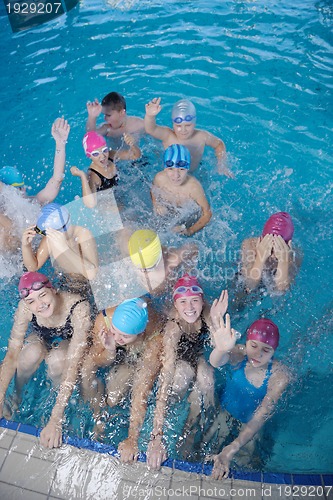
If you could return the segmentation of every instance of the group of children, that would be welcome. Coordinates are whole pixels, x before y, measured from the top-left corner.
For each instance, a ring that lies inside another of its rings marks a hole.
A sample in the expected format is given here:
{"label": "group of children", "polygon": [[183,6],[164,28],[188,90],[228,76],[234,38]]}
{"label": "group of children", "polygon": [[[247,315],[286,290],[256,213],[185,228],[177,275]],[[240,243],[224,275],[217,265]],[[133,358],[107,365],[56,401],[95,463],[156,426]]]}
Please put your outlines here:
{"label": "group of children", "polygon": [[[279,342],[279,328],[268,318],[257,319],[246,331],[246,344],[235,344],[239,334],[231,328],[228,307],[228,293],[225,289],[210,307],[204,298],[204,292],[197,278],[189,274],[198,251],[195,243],[188,243],[179,248],[162,247],[158,234],[149,228],[125,228],[118,243],[118,251],[125,258],[129,258],[133,279],[139,279],[146,293],[140,297],[120,298],[118,303],[92,314],[91,307],[93,300],[90,287],[99,273],[99,250],[91,231],[84,227],[72,225],[69,209],[54,202],[63,179],[65,166],[65,149],[70,125],[63,119],[57,119],[51,128],[56,144],[53,176],[44,188],[29,203],[39,207],[39,215],[19,234],[4,206],[0,203],[0,235],[2,252],[21,251],[26,272],[21,276],[18,287],[20,298],[6,354],[0,368],[0,415],[10,416],[21,401],[23,387],[45,359],[50,379],[58,389],[57,399],[48,422],[41,432],[41,443],[49,448],[61,446],[64,412],[75,384],[79,384],[83,398],[90,403],[94,415],[96,436],[104,431],[100,416],[105,405],[115,406],[131,391],[131,403],[128,436],[119,446],[120,459],[129,464],[138,457],[138,440],[146,412],[148,398],[156,380],[158,385],[152,433],[147,449],[147,465],[158,470],[167,456],[164,438],[166,411],[171,400],[188,398],[190,408],[184,430],[184,439],[189,437],[203,409],[215,405],[214,368],[229,364],[231,368],[221,400],[219,417],[209,430],[211,434],[218,429],[224,438],[230,429],[230,420],[239,422],[239,435],[214,458],[213,478],[221,479],[228,476],[230,463],[237,452],[255,438],[286,388],[289,378],[286,367],[272,359]],[[87,103],[88,116],[87,131],[83,138],[84,152],[91,162],[87,173],[75,167],[70,168],[72,175],[81,178],[83,204],[93,211],[102,203],[99,192],[116,193],[121,179],[117,165],[121,160],[136,160],[142,155],[138,143],[142,134],[146,133],[162,141],[164,149],[163,168],[152,181],[151,198],[156,217],[162,217],[189,202],[196,206],[198,218],[172,227],[175,232],[190,237],[210,223],[212,211],[200,182],[190,172],[199,167],[205,146],[215,149],[219,172],[231,177],[223,141],[205,131],[196,128],[196,110],[192,102],[182,98],[172,108],[172,128],[156,125],[156,116],[161,110],[160,98],[154,98],[146,106],[145,120],[127,115],[125,98],[112,91],[100,102]],[[288,289],[297,268],[294,250],[291,245],[294,228],[290,214],[280,211],[268,218],[261,236],[244,240],[242,247],[241,278],[244,291],[249,292],[265,280],[270,280],[276,290],[282,292]],[[20,196],[26,197],[22,175],[13,167],[0,168],[0,195],[7,190],[20,190]],[[49,258],[63,276],[61,286],[57,290],[49,278],[39,271]],[[15,390],[9,405],[5,394],[15,376]],[[163,296],[165,304],[163,310],[156,308],[155,296]],[[97,375],[100,367],[108,367],[109,371],[104,381]],[[102,112],[106,122],[97,129],[96,120]],[[204,356],[213,347],[208,363]]]}

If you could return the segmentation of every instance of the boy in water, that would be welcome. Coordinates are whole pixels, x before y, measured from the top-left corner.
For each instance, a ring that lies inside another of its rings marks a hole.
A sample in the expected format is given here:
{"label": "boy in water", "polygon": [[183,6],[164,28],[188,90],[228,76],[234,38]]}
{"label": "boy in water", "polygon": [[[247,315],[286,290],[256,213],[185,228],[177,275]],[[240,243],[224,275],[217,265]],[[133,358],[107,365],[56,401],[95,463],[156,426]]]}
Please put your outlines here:
{"label": "boy in water", "polygon": [[192,235],[207,225],[213,215],[201,184],[196,178],[188,174],[191,163],[190,151],[185,147],[177,144],[173,144],[166,149],[164,153],[164,170],[156,175],[153,181],[153,187],[151,194],[155,212],[160,215],[167,215],[168,211],[168,204],[171,208],[178,207],[183,207],[192,200],[201,210],[201,216],[195,223],[188,227],[184,224],[173,227],[173,231],[188,236]]}
{"label": "boy in water", "polygon": [[213,148],[218,161],[218,172],[232,178],[234,176],[227,167],[227,161],[225,143],[220,139],[206,131],[202,130],[196,129],[196,109],[192,102],[186,99],[180,100],[174,104],[172,111],[173,128],[156,125],[156,116],[161,110],[160,102],[162,98],[153,98],[146,106],[146,113],[144,121],[146,132],[156,138],[162,140],[164,149],[168,148],[171,144],[181,144],[185,146],[189,149],[192,160],[192,170],[196,169],[201,161],[205,146],[209,146]]}
{"label": "boy in water", "polygon": [[[145,129],[143,119],[133,116],[128,116],[126,110],[126,102],[124,97],[120,94],[116,92],[111,92],[104,97],[101,103],[96,99],[92,102],[87,102],[88,118],[86,128],[87,131],[96,130],[99,134],[112,139],[110,142],[113,148],[118,148],[123,145],[120,140],[123,134],[128,133],[137,136],[144,133]],[[101,113],[104,113],[105,123],[97,128],[96,121]]]}

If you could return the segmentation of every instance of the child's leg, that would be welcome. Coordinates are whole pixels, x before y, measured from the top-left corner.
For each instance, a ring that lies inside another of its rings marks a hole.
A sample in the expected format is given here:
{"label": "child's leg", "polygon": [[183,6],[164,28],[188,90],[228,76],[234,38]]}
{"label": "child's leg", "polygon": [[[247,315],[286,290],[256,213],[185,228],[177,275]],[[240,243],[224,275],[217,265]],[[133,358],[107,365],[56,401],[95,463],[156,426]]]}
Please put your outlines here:
{"label": "child's leg", "polygon": [[177,362],[173,382],[173,388],[172,386],[173,392],[180,398],[178,399],[183,399],[188,389],[190,384],[195,376],[195,371],[193,367],[185,361],[181,360]]}
{"label": "child's leg", "polygon": [[129,390],[132,384],[134,375],[136,369],[135,365],[122,364],[113,370],[109,374],[106,384],[107,404],[112,407],[119,404]]}
{"label": "child's leg", "polygon": [[17,395],[17,400],[20,401],[23,387],[28,381],[38,368],[43,360],[47,355],[47,351],[43,343],[37,335],[31,334],[28,339],[27,343],[23,347],[19,355],[16,374],[15,381],[15,387]]}
{"label": "child's leg", "polygon": [[214,369],[207,363],[203,357],[200,357],[197,368],[197,376],[191,392],[188,398],[188,402],[190,403],[190,409],[186,424],[186,428],[191,428],[201,412],[201,403],[203,399],[204,407],[206,409],[214,405]]}
{"label": "child's leg", "polygon": [[63,376],[64,372],[67,367],[67,355],[69,344],[69,340],[63,340],[57,347],[53,347],[47,356],[45,360],[47,365],[49,378],[51,379],[54,386],[60,385],[61,380]]}

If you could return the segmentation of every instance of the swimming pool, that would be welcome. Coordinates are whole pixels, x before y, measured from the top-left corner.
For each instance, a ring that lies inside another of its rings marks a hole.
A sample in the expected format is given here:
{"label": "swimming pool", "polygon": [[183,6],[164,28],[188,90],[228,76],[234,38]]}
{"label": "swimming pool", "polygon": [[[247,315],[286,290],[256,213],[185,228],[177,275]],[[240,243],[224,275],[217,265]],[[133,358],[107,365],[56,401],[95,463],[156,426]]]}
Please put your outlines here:
{"label": "swimming pool", "polygon": [[[63,113],[72,126],[68,148],[68,165],[87,166],[81,145],[86,115],[85,102],[115,89],[126,96],[129,114],[143,116],[145,102],[155,96],[161,96],[164,107],[158,118],[159,123],[168,125],[172,104],[182,96],[192,99],[197,107],[199,126],[219,136],[225,141],[231,166],[236,174],[234,181],[215,174],[213,152],[206,151],[204,163],[198,172],[212,205],[214,217],[207,230],[196,238],[201,246],[200,275],[209,297],[214,298],[215,290],[229,285],[227,270],[233,267],[234,257],[243,238],[259,233],[268,215],[277,210],[289,210],[295,222],[295,243],[304,251],[304,260],[295,284],[285,297],[261,297],[235,319],[237,329],[242,331],[261,313],[268,311],[280,328],[282,339],[279,356],[294,370],[295,382],[285,403],[267,427],[274,443],[265,469],[276,472],[332,472],[332,394],[329,389],[332,378],[332,302],[330,265],[332,242],[332,121],[332,6],[330,2],[307,0],[265,2],[261,0],[219,2],[214,0],[190,2],[112,1],[108,3],[97,0],[81,3],[66,16],[32,30],[12,35],[6,16],[1,18],[2,61],[6,71],[1,74],[1,87],[3,164],[16,165],[22,169],[33,192],[48,177],[47,168],[52,166],[53,143],[49,131],[52,121]],[[12,317],[17,301],[15,293],[7,294],[7,279],[1,283],[1,303],[5,312],[1,317],[2,346],[6,345]],[[146,186],[159,168],[161,149],[157,143],[146,139],[141,145],[152,164],[139,176]],[[79,183],[67,173],[59,203],[71,201],[80,191]]]}

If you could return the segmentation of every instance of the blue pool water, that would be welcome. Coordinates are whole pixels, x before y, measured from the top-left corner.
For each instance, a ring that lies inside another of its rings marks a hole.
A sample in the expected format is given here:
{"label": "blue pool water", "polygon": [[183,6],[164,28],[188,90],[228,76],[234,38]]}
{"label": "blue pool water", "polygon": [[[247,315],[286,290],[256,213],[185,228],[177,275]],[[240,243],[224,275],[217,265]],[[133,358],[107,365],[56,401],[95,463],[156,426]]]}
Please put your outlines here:
{"label": "blue pool water", "polygon": [[[234,326],[241,331],[260,314],[267,312],[279,326],[282,338],[279,356],[293,371],[293,383],[278,413],[265,428],[273,443],[264,469],[276,472],[332,472],[333,415],[332,410],[332,320],[333,302],[331,290],[332,227],[332,124],[332,30],[333,10],[331,1],[298,0],[244,1],[117,1],[86,0],[63,17],[43,26],[13,35],[6,16],[0,17],[2,69],[0,77],[2,164],[17,165],[24,173],[32,193],[46,180],[52,167],[53,141],[50,135],[51,124],[57,116],[64,115],[71,125],[67,165],[88,166],[80,146],[86,118],[85,102],[115,90],[127,96],[128,114],[143,116],[145,103],[154,96],[161,96],[163,107],[157,123],[169,125],[172,104],[181,97],[189,97],[197,107],[198,127],[206,129],[224,140],[236,179],[232,180],[216,175],[213,151],[207,151],[197,173],[209,197],[214,214],[212,222],[196,239],[200,246],[200,276],[210,300],[221,288],[231,286],[230,278],[242,239],[259,234],[268,215],[279,210],[289,211],[295,223],[295,244],[302,249],[304,257],[301,269],[291,290],[283,297],[261,296],[234,317]],[[160,167],[161,145],[147,138],[140,144],[151,165],[135,175],[127,168],[125,178],[131,188],[132,203],[141,207],[136,182],[145,190]],[[1,354],[3,358],[17,299],[14,290],[17,277],[8,282],[5,265],[1,260]],[[80,193],[79,182],[71,178],[68,168],[58,202],[67,203]]]}

